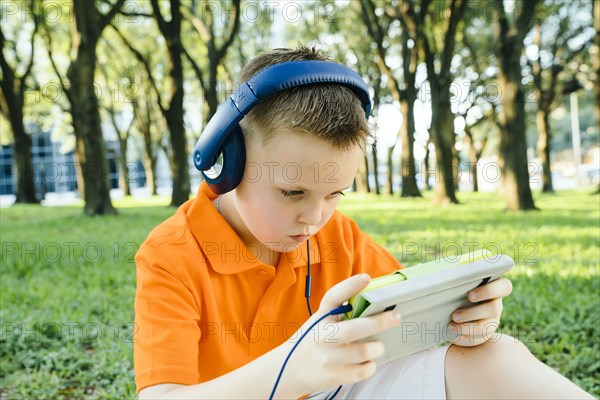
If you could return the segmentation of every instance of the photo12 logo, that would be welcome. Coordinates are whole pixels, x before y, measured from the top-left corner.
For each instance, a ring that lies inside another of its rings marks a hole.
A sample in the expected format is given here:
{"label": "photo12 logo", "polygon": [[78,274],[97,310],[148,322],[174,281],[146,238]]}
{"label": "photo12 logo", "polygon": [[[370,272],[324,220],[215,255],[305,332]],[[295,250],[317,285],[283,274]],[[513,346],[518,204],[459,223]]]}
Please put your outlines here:
{"label": "photo12 logo", "polygon": [[417,258],[416,262],[421,263],[432,261],[442,261],[454,263],[459,261],[461,255],[474,252],[479,249],[487,250],[490,254],[485,256],[488,261],[493,262],[503,254],[507,255],[520,264],[538,264],[540,260],[536,257],[539,252],[539,244],[533,241],[523,242],[525,243],[515,242],[509,245],[502,245],[496,242],[481,242],[473,241],[457,242],[453,241],[445,242],[437,242],[431,243],[405,241],[401,243],[402,263]]}
{"label": "photo12 logo", "polygon": [[103,244],[96,242],[77,242],[73,241],[65,242],[10,242],[6,241],[1,243],[0,250],[0,259],[3,264],[15,260],[26,263],[50,263],[82,261],[88,263],[96,263],[102,260],[110,261],[116,264],[123,263],[135,263],[135,254],[139,248],[139,244],[132,242],[121,243],[117,242]]}
{"label": "photo12 logo", "polygon": [[[303,20],[314,23],[321,22],[331,22],[336,19],[339,9],[338,1],[275,1],[267,0],[265,1],[248,1],[242,2],[239,6],[239,16],[242,21],[249,24],[255,24],[263,22],[274,23],[278,21],[294,24],[301,22]],[[221,23],[225,24],[234,18],[236,11],[235,6],[232,2],[226,1],[212,1],[203,1],[199,17],[205,22],[209,20],[220,20]]]}
{"label": "photo12 logo", "polygon": [[0,341],[12,341],[16,340],[22,343],[31,342],[43,343],[58,342],[82,342],[89,343],[100,342],[104,340],[110,340],[114,342],[133,343],[137,341],[134,337],[140,327],[133,322],[115,322],[109,323],[70,321],[27,322],[23,321],[4,321],[0,323]]}

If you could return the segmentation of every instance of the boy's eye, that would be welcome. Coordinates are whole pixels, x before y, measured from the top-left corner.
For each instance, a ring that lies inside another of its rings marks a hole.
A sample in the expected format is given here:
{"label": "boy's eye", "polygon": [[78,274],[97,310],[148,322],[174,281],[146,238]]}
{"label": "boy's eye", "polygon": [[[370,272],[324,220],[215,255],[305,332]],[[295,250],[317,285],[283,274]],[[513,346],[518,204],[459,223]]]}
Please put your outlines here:
{"label": "boy's eye", "polygon": [[291,191],[281,190],[281,191],[285,198],[286,197],[290,197],[299,196],[305,193],[302,191]]}
{"label": "boy's eye", "polygon": [[[282,195],[287,198],[299,196],[303,195],[305,193],[302,191],[295,191],[291,190],[289,191],[285,190],[281,190]],[[346,195],[343,192],[339,191],[337,192],[332,193],[328,196],[331,198],[334,198]]]}

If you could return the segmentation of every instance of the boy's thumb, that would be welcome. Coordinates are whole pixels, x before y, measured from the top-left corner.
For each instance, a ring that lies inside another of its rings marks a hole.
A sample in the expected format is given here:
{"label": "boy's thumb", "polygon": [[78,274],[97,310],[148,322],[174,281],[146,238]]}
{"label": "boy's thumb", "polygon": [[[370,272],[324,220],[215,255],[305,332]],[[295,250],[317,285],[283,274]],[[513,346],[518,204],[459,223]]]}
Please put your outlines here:
{"label": "boy's thumb", "polygon": [[370,276],[364,273],[356,275],[342,281],[330,288],[325,294],[321,301],[319,309],[319,314],[324,314],[341,305],[367,286],[370,280]]}

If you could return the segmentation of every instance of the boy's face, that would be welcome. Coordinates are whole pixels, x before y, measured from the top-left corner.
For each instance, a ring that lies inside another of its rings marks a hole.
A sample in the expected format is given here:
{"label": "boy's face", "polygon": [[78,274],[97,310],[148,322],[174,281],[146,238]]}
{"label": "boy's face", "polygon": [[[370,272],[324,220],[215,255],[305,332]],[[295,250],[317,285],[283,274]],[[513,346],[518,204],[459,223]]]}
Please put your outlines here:
{"label": "boy's face", "polygon": [[237,213],[230,222],[245,243],[279,252],[287,252],[293,250],[322,228],[332,215],[344,190],[351,187],[363,154],[362,148],[357,146],[346,151],[337,150],[323,140],[311,135],[288,131],[279,133],[265,145],[260,139],[248,140],[246,168],[243,180],[232,193]]}

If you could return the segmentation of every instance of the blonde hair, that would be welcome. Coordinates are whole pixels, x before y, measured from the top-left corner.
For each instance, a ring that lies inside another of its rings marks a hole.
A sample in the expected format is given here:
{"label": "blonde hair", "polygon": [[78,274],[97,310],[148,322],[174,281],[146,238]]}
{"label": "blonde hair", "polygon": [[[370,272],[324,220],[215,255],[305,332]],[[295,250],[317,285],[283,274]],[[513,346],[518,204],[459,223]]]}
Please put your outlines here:
{"label": "blonde hair", "polygon": [[[277,93],[259,102],[240,123],[246,140],[254,139],[256,134],[260,135],[264,145],[281,130],[290,130],[314,135],[340,150],[347,150],[358,145],[363,147],[371,133],[360,101],[351,89],[337,84],[316,84],[293,88]],[[331,61],[329,57],[313,47],[305,47],[301,45],[296,49],[276,49],[260,54],[246,65],[241,72],[239,78],[240,82],[245,82],[264,69],[278,63],[301,60],[312,60]]]}

